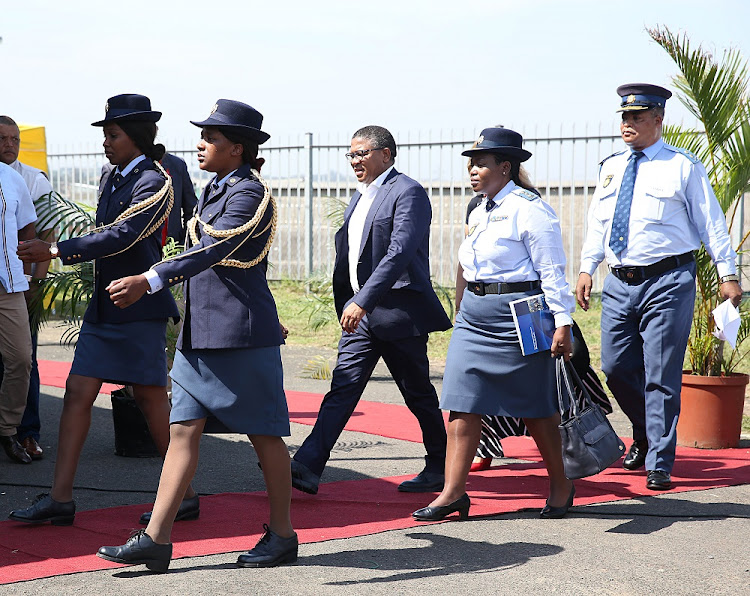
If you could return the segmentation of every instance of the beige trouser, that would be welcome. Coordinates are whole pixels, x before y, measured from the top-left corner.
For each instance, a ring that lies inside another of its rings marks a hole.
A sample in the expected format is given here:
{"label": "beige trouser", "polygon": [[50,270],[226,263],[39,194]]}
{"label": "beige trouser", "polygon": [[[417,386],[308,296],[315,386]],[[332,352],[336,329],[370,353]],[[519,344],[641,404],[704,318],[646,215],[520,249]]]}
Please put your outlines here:
{"label": "beige trouser", "polygon": [[0,386],[0,436],[10,436],[16,434],[16,428],[21,422],[26,404],[30,376],[32,347],[28,313],[23,292],[19,292],[8,294],[0,283],[0,355],[2,355],[4,370],[2,382]]}

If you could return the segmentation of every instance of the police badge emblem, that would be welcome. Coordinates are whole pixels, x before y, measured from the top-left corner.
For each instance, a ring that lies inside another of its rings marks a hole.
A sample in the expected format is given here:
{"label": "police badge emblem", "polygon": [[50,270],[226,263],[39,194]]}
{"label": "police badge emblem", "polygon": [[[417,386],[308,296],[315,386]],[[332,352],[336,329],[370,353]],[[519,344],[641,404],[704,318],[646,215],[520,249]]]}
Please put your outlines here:
{"label": "police badge emblem", "polygon": [[610,184],[613,178],[613,175],[610,174],[604,179],[602,187],[605,188]]}
{"label": "police badge emblem", "polygon": [[636,99],[635,95],[632,94],[627,97],[626,103],[630,104],[634,103]]}
{"label": "police badge emblem", "polygon": [[109,105],[107,101],[105,104],[105,113],[107,113],[109,109]]}
{"label": "police badge emblem", "polygon": [[482,143],[484,140],[484,136],[482,135],[481,134],[477,140],[477,143],[478,145]]}
{"label": "police badge emblem", "polygon": [[218,104],[215,104],[211,110],[210,113],[210,115],[213,115],[218,109]]}

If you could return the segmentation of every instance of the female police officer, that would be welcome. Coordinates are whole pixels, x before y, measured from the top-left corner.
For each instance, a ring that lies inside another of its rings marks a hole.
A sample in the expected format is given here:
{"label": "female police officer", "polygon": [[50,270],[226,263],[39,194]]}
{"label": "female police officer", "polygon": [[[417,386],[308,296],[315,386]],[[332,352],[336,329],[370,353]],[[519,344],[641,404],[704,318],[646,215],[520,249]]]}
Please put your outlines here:
{"label": "female police officer", "polygon": [[532,155],[522,147],[522,136],[507,128],[488,128],[483,131],[475,147],[461,153],[471,158],[470,178],[473,190],[485,194],[484,206],[473,210],[469,220],[469,233],[459,249],[459,260],[467,283],[448,351],[440,407],[450,410],[444,490],[430,505],[412,513],[417,521],[439,520],[456,511],[465,519],[471,503],[465,489],[469,469],[479,441],[482,414],[522,417],[543,457],[550,479],[550,494],[541,517],[563,517],[572,503],[575,488],[564,475],[555,388],[554,361],[544,352],[522,356],[509,306],[511,301],[543,293],[555,320],[556,329],[552,343],[552,356],[562,355],[567,361],[571,351],[570,327],[574,301],[564,276],[565,261],[559,224],[554,212],[531,189],[530,183],[520,175],[520,164]]}
{"label": "female police officer", "polygon": [[195,217],[189,224],[189,249],[172,260],[163,261],[144,274],[113,281],[108,288],[113,302],[127,313],[147,291],[158,296],[162,287],[185,282],[186,307],[185,318],[171,375],[173,384],[170,442],[152,515],[146,529],[135,534],[123,546],[99,548],[98,556],[122,564],[145,564],[154,571],[167,570],[171,557],[170,531],[183,495],[196,469],[201,432],[227,430],[248,435],[260,459],[270,501],[270,522],[255,548],[238,558],[239,566],[268,567],[297,560],[297,539],[290,522],[291,479],[289,454],[281,437],[291,434],[283,384],[279,344],[284,343],[275,305],[266,281],[267,255],[275,232],[276,210],[269,190],[258,174],[263,161],[257,158],[258,146],[270,137],[260,130],[262,115],[251,107],[238,101],[219,100],[207,120],[192,123],[203,128],[197,156],[201,169],[217,173],[201,196]]}
{"label": "female police officer", "polygon": [[[105,156],[115,167],[104,181],[96,213],[96,229],[83,236],[55,243],[33,240],[22,244],[17,251],[24,262],[40,262],[58,256],[65,266],[94,259],[94,292],[85,314],[66,388],[59,432],[58,449],[52,489],[49,495],[40,495],[30,508],[12,511],[9,519],[30,523],[50,522],[55,525],[70,525],[74,521],[75,503],[72,499],[73,483],[80,455],[89,429],[93,404],[104,381],[132,385],[136,401],[144,413],[154,441],[162,455],[166,453],[169,437],[169,406],[166,390],[166,327],[168,318],[179,316],[175,302],[169,292],[150,296],[135,308],[123,312],[113,305],[105,288],[112,280],[144,270],[161,259],[160,229],[167,217],[173,201],[171,181],[158,163],[165,150],[162,145],[154,144],[160,112],[152,111],[149,98],[134,93],[110,97],[105,108],[105,118],[92,126],[103,127]],[[187,494],[197,500],[191,488]]]}

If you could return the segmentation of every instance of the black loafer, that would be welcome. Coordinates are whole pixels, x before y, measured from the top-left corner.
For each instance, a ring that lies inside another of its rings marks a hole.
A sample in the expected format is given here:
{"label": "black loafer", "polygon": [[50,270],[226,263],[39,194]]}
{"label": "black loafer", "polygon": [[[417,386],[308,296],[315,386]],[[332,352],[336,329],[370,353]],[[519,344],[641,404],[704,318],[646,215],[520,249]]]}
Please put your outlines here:
{"label": "black loafer", "polygon": [[320,477],[318,476],[303,464],[292,458],[291,463],[292,486],[296,489],[306,493],[314,495],[318,493]]}
{"label": "black loafer", "polygon": [[298,539],[297,535],[287,538],[282,537],[270,530],[269,526],[264,524],[264,534],[254,548],[247,553],[239,556],[236,564],[241,567],[250,567],[254,568],[265,567],[272,567],[284,564],[288,564],[296,562],[298,557]]}
{"label": "black loafer", "polygon": [[[198,519],[200,512],[200,507],[198,494],[190,498],[183,499],[176,514],[175,521],[185,521]],[[152,511],[150,511],[142,514],[139,519],[139,524],[146,525],[150,522]]]}
{"label": "black loafer", "polygon": [[47,493],[37,495],[29,508],[14,510],[8,516],[10,520],[33,524],[39,524],[49,522],[53,525],[58,526],[69,526],[73,524],[75,515],[76,507],[75,502],[71,501],[63,503],[53,500]]}
{"label": "black loafer", "polygon": [[627,470],[635,470],[644,466],[648,449],[648,444],[646,440],[633,441],[633,442],[623,461],[623,468]]}
{"label": "black loafer", "polygon": [[444,474],[429,472],[424,470],[415,477],[409,480],[403,482],[398,486],[398,490],[402,492],[418,493],[431,492],[441,492],[444,486]]}
{"label": "black loafer", "polygon": [[23,446],[17,441],[17,435],[12,435],[10,436],[0,436],[0,444],[9,458],[16,463],[26,464],[30,464],[32,460],[31,456],[27,453]]}
{"label": "black loafer", "polygon": [[553,507],[548,504],[547,503],[540,513],[540,517],[544,519],[559,519],[564,517],[567,513],[570,507],[572,506],[575,494],[575,486],[572,486],[568,500],[564,506],[560,507]]}
{"label": "black loafer", "polygon": [[671,487],[671,475],[667,472],[659,470],[651,470],[653,471],[648,471],[646,487],[651,490],[669,490]]}
{"label": "black loafer", "polygon": [[470,501],[468,494],[464,493],[461,497],[448,505],[442,506],[427,506],[412,513],[412,517],[417,521],[438,521],[442,520],[453,512],[459,512],[459,520],[463,521],[468,519],[468,515],[470,506]]}
{"label": "black loafer", "polygon": [[132,534],[124,546],[104,546],[99,548],[97,556],[103,559],[117,563],[129,565],[145,564],[148,569],[158,572],[166,572],[170,564],[172,553],[172,544],[158,544],[153,541],[144,530],[138,530]]}

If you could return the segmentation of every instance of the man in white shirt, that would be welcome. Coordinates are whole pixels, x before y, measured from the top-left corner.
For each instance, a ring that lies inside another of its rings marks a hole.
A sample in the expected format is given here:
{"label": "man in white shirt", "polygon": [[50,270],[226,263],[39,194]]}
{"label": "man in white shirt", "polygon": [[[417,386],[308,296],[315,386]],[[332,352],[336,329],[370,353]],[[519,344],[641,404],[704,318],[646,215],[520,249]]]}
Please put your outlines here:
{"label": "man in white shirt", "polygon": [[[29,191],[32,201],[36,203],[39,199],[46,197],[51,200],[52,187],[46,174],[41,170],[22,163],[18,159],[20,147],[20,131],[15,121],[7,116],[0,116],[0,162],[7,164],[21,175]],[[21,423],[17,430],[18,440],[33,460],[43,459],[43,451],[39,444],[41,424],[39,408],[40,390],[40,381],[36,356],[38,332],[32,328],[32,365],[26,405]],[[31,278],[29,282],[30,287],[26,294],[27,305],[29,305],[49,271],[50,260],[42,263],[31,264]],[[54,227],[37,220],[35,227],[37,237],[49,242],[56,240]]]}
{"label": "man in white shirt", "polygon": [[593,272],[605,258],[610,268],[602,290],[601,349],[602,368],[613,395],[633,424],[633,444],[622,465],[630,471],[647,466],[647,488],[655,490],[671,489],[671,473],[675,458],[676,426],[680,408],[682,366],[692,321],[695,298],[695,262],[693,253],[703,242],[717,269],[723,297],[738,305],[742,295],[724,215],[714,194],[702,163],[692,154],[662,142],[661,137],[665,103],[672,93],[661,87],[642,83],[618,86],[622,111],[621,136],[629,148],[602,160],[598,183],[589,209],[588,228],[581,255],[581,268],[576,290],[578,305],[588,310]]}
{"label": "man in white shirt", "polygon": [[292,485],[299,490],[316,495],[320,478],[334,446],[359,400],[380,356],[385,361],[410,410],[419,421],[426,452],[424,469],[414,478],[403,482],[397,489],[406,492],[440,491],[443,486],[447,436],[435,389],[429,380],[429,366],[426,349],[428,333],[448,329],[451,324],[431,285],[429,270],[429,237],[431,206],[426,191],[417,182],[395,170],[396,145],[391,133],[381,126],[367,126],[354,133],[348,158],[358,181],[357,189],[344,215],[344,224],[336,235],[336,257],[333,276],[334,299],[342,330],[337,359],[330,390],[322,402],[315,426],[292,460]]}
{"label": "man in white shirt", "polygon": [[24,294],[30,287],[24,272],[24,266],[18,258],[16,252],[19,240],[28,240],[34,237],[35,210],[23,178],[6,164],[0,162],[0,264],[0,354],[3,359],[5,372],[0,385],[0,443],[10,459],[18,463],[31,463],[31,458],[18,442],[16,429],[21,422],[26,402],[31,364],[31,337]]}

